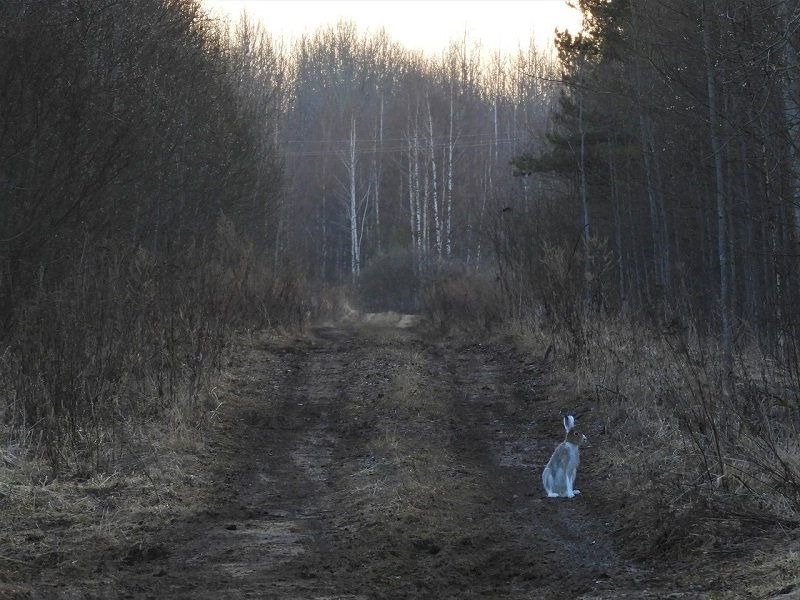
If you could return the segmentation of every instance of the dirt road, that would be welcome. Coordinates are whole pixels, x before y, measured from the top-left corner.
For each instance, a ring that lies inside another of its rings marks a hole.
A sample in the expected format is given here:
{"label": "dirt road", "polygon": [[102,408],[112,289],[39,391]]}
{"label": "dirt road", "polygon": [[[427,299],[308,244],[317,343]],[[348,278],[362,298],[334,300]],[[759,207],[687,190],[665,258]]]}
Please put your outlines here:
{"label": "dirt road", "polygon": [[[454,598],[701,598],[687,575],[638,565],[612,544],[601,496],[593,488],[593,441],[600,438],[599,426],[586,409],[550,395],[542,386],[541,366],[503,342],[469,343],[427,339],[416,333],[392,329],[327,328],[296,338],[259,337],[237,357],[215,428],[206,446],[205,472],[196,475],[207,484],[200,510],[142,530],[125,548],[70,557],[63,556],[22,597],[45,598],[307,599]],[[545,498],[540,486],[540,470],[562,435],[560,421],[564,410],[574,410],[590,438],[577,481],[582,494],[573,500]]]}
{"label": "dirt road", "polygon": [[573,500],[547,500],[539,486],[539,472],[560,436],[560,404],[539,387],[539,366],[518,355],[509,345],[428,342],[413,333],[381,330],[323,329],[306,338],[279,341],[264,339],[242,356],[215,441],[215,502],[203,513],[158,534],[122,564],[115,577],[117,589],[134,598],[502,598],[593,598],[694,597],[690,590],[678,590],[668,581],[662,590],[653,574],[621,557],[608,540],[607,526],[592,493],[590,444],[579,479],[584,494]]}

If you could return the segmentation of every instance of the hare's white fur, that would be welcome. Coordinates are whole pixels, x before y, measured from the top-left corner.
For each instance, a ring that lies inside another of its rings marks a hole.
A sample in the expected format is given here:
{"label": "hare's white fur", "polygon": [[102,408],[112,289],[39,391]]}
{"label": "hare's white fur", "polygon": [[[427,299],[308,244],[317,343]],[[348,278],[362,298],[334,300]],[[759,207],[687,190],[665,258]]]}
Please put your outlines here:
{"label": "hare's white fur", "polygon": [[542,473],[542,483],[548,497],[564,497],[571,498],[581,492],[573,488],[579,461],[579,445],[586,440],[586,436],[573,430],[574,426],[574,416],[568,415],[563,421],[566,432],[566,440],[558,445]]}

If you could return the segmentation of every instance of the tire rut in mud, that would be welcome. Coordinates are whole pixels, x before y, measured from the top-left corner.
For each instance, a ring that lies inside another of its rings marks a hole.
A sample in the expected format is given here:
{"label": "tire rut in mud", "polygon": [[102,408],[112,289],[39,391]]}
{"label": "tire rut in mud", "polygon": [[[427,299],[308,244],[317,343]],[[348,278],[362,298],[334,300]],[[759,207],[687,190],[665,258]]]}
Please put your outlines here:
{"label": "tire rut in mud", "polygon": [[323,502],[329,465],[336,439],[329,431],[329,410],[347,393],[350,344],[342,333],[335,343],[326,342],[316,345],[304,339],[278,343],[266,342],[244,357],[235,372],[234,399],[227,404],[213,443],[215,492],[206,511],[164,535],[156,536],[150,547],[164,549],[158,553],[143,552],[140,560],[130,560],[120,577],[129,597],[210,598],[287,597],[318,586],[304,584],[304,575],[288,567],[326,527],[328,510]]}
{"label": "tire rut in mud", "polygon": [[527,362],[508,344],[464,344],[424,341],[413,333],[324,329],[307,338],[279,341],[265,339],[240,360],[234,376],[235,386],[214,442],[216,490],[205,512],[152,540],[163,552],[146,554],[123,568],[118,579],[130,597],[211,598],[446,598],[523,597],[527,598],[626,597],[625,589],[638,590],[636,570],[617,555],[608,539],[599,505],[593,503],[590,486],[575,501],[547,500],[539,488],[539,472],[557,440],[558,409],[539,389],[538,365]]}

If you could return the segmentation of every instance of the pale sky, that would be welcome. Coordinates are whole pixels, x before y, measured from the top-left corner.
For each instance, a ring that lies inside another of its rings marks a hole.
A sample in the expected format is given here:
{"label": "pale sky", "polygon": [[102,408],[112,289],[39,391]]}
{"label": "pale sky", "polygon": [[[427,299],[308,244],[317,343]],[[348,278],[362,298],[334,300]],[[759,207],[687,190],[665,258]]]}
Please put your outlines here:
{"label": "pale sky", "polygon": [[459,39],[467,32],[469,42],[480,40],[487,53],[495,51],[514,52],[520,45],[526,49],[532,34],[538,46],[551,44],[555,28],[578,32],[581,13],[568,7],[565,0],[321,0],[202,0],[213,14],[222,14],[236,20],[243,10],[260,20],[272,34],[289,38],[312,32],[320,25],[333,24],[340,18],[355,21],[360,33],[376,31],[383,26],[391,38],[410,49],[420,49],[430,54],[437,54],[446,49],[450,40]]}

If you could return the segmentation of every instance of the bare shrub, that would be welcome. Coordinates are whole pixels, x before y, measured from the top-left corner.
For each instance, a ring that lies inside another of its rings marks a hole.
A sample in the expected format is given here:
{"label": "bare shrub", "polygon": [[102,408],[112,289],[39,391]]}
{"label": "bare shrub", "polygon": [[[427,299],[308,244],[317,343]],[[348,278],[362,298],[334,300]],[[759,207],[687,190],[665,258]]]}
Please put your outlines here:
{"label": "bare shrub", "polygon": [[316,315],[311,302],[312,295],[311,284],[305,271],[289,259],[280,265],[277,273],[271,272],[266,266],[267,262],[257,254],[251,241],[241,237],[231,221],[223,215],[219,218],[214,245],[214,250],[209,263],[213,278],[221,288],[226,290],[223,308],[231,326],[301,329]]}
{"label": "bare shrub", "polygon": [[47,457],[54,476],[66,472],[86,474],[105,469],[125,448],[127,434],[141,424],[168,416],[193,428],[203,421],[211,408],[209,393],[216,373],[222,368],[231,334],[237,327],[256,326],[277,322],[301,324],[305,315],[304,284],[290,276],[271,278],[263,271],[250,243],[238,239],[229,222],[222,216],[213,245],[192,247],[166,261],[141,247],[134,250],[110,242],[87,249],[73,275],[50,287],[43,285],[17,310],[0,374],[3,383],[4,413],[11,439],[40,451]]}
{"label": "bare shrub", "polygon": [[354,301],[360,310],[372,312],[392,310],[400,312],[413,313],[420,309],[421,302],[420,298],[421,280],[425,274],[420,272],[418,257],[413,251],[396,251],[378,255],[367,262],[356,282],[354,289]]}
{"label": "bare shrub", "polygon": [[583,360],[587,352],[590,338],[595,335],[593,328],[604,321],[596,317],[605,309],[605,292],[606,280],[611,269],[609,253],[601,240],[591,239],[593,264],[591,274],[585,268],[585,260],[576,247],[569,249],[544,242],[540,244],[533,264],[520,274],[516,269],[512,270],[513,276],[506,274],[502,279],[505,296],[510,300],[510,311],[513,316],[512,328],[522,325],[525,337],[530,338],[530,331],[537,331],[539,350],[549,356],[558,356],[570,361]]}
{"label": "bare shrub", "polygon": [[341,321],[350,315],[354,311],[350,305],[350,297],[349,288],[344,286],[326,285],[321,282],[315,282],[314,291],[310,298],[310,305],[308,313],[312,322],[317,323],[328,323]]}
{"label": "bare shrub", "polygon": [[533,298],[537,298],[541,305],[543,320],[552,327],[553,340],[564,345],[567,355],[573,357],[579,354],[585,343],[586,334],[581,305],[582,267],[576,253],[570,253],[563,249],[543,242],[538,262],[541,270],[539,281],[528,282]]}
{"label": "bare shrub", "polygon": [[454,263],[450,263],[442,266],[438,273],[428,281],[423,293],[425,311],[430,322],[433,326],[442,331],[453,329],[475,332],[485,332],[501,325],[507,313],[507,304],[504,300],[498,280],[493,274]]}
{"label": "bare shrub", "polygon": [[[274,88],[263,86],[263,69],[236,59],[243,53],[266,55],[267,51],[237,44],[204,14],[199,2],[42,2],[22,0],[2,6],[0,73],[10,86],[0,101],[4,122],[0,145],[0,184],[4,218],[0,220],[0,357],[2,439],[47,457],[53,475],[92,473],[117,460],[131,431],[148,422],[194,427],[206,417],[211,382],[222,365],[231,330],[283,323],[295,327],[305,319],[305,281],[285,269],[277,275],[264,266],[263,253],[278,238],[283,161],[273,144],[279,99]],[[189,88],[206,90],[204,94],[186,94]]]}

